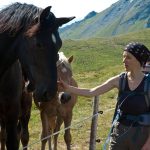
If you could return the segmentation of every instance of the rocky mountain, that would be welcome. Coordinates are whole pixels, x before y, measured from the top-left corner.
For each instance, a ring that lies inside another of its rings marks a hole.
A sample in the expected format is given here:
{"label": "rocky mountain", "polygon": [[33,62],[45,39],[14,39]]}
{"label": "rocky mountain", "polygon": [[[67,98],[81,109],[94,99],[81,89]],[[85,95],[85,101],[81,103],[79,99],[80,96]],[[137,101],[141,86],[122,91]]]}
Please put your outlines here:
{"label": "rocky mountain", "polygon": [[150,28],[150,0],[119,0],[108,8],[101,12],[97,13],[94,11],[90,12],[83,20],[76,22],[61,29],[60,30],[60,34],[63,40],[64,39],[80,39],[96,37],[106,37],[123,34],[131,32],[138,31],[145,28]]}
{"label": "rocky mountain", "polygon": [[94,17],[97,13],[98,12],[93,11],[91,12],[86,16],[85,15],[84,20]]}

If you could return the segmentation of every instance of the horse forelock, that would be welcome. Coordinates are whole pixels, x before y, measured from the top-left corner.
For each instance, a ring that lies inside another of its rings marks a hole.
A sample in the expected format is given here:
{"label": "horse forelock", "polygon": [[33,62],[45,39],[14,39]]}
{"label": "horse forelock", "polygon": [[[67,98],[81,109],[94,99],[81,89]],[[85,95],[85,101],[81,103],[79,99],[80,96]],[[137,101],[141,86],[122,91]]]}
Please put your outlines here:
{"label": "horse forelock", "polygon": [[65,66],[67,68],[72,72],[71,64],[69,63],[67,58],[64,54],[63,52],[58,52],[59,58],[59,60],[57,62],[57,67],[63,63]]}
{"label": "horse forelock", "polygon": [[67,57],[65,56],[63,52],[58,52],[60,62],[61,61],[68,61]]}
{"label": "horse forelock", "polygon": [[22,4],[17,2],[17,3],[12,4],[5,8],[0,11],[0,33],[7,32],[14,33],[18,33],[18,32],[26,30],[29,26],[31,26],[35,18],[40,15],[40,13],[42,9],[30,4],[25,4],[27,3]]}

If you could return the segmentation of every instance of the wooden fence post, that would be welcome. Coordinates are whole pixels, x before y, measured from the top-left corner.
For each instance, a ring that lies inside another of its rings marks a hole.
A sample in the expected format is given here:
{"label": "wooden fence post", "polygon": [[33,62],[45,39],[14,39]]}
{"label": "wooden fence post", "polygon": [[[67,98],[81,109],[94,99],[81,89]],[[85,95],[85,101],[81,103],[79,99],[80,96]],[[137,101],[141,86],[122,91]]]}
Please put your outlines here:
{"label": "wooden fence post", "polygon": [[[96,142],[97,128],[98,119],[98,115],[97,115],[93,117],[92,120],[91,126],[90,141],[89,150],[95,150],[96,148]],[[93,113],[93,115],[97,114],[99,111],[99,97],[97,96],[95,97],[94,98]]]}

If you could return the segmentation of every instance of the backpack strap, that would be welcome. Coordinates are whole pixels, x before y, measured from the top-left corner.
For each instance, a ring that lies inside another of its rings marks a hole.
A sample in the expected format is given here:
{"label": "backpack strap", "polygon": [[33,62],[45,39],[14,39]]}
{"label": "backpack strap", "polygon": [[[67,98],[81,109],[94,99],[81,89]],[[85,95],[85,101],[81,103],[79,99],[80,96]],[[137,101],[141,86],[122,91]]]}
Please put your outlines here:
{"label": "backpack strap", "polygon": [[118,106],[119,108],[118,103],[121,96],[121,94],[124,90],[125,89],[126,79],[127,73],[123,72],[119,75],[119,91],[117,99],[116,107],[115,108],[114,115],[112,121],[113,122],[114,121],[116,116],[118,112],[117,113],[118,110]]}
{"label": "backpack strap", "polygon": [[119,77],[119,91],[117,101],[119,101],[120,97],[122,92],[124,92],[126,82],[126,78],[127,74],[128,73],[122,72]]}
{"label": "backpack strap", "polygon": [[148,109],[150,106],[150,74],[149,73],[145,75],[146,77],[144,85],[144,93],[146,94],[144,94],[146,102]]}
{"label": "backpack strap", "polygon": [[126,79],[127,73],[124,72],[120,74],[119,85],[119,89],[121,92],[124,91],[126,82]]}

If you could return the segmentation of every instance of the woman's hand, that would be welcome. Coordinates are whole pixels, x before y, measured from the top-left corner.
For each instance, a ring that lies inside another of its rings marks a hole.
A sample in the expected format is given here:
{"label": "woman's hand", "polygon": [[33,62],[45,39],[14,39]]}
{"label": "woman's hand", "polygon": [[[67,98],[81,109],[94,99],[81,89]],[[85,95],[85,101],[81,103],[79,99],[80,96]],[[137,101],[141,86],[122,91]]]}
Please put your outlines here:
{"label": "woman's hand", "polygon": [[59,81],[57,81],[59,91],[66,91],[69,87],[69,85],[62,80],[60,78]]}

